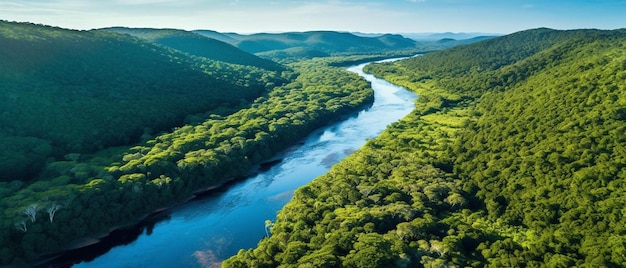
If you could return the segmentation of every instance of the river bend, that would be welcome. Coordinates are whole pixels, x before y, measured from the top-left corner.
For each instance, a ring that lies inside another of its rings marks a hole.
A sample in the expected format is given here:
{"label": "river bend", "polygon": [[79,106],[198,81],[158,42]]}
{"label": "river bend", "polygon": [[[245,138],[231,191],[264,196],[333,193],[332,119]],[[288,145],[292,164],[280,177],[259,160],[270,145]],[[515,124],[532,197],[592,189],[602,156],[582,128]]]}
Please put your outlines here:
{"label": "river bend", "polygon": [[122,245],[115,246],[103,254],[90,261],[83,261],[73,267],[210,267],[235,254],[242,248],[248,249],[256,246],[259,240],[265,235],[264,224],[266,219],[274,219],[278,211],[292,198],[294,190],[328,171],[331,166],[365,144],[366,140],[375,137],[391,123],[396,121],[408,114],[414,109],[415,94],[371,75],[362,72],[364,64],[347,68],[370,81],[375,93],[375,101],[371,107],[343,121],[314,131],[303,144],[292,148],[283,155],[282,161],[267,170],[245,180],[235,183],[175,208],[163,219],[146,228],[142,228],[137,238]]}

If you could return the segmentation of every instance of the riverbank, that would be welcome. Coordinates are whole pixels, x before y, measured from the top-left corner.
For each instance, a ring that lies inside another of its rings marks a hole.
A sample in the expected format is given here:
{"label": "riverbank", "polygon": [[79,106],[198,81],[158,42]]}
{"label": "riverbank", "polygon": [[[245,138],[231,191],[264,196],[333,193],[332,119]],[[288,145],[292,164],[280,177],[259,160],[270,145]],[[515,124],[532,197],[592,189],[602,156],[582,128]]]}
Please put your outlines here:
{"label": "riverbank", "polygon": [[[23,187],[10,196],[3,198],[2,205],[6,207],[2,228],[9,231],[0,236],[0,264],[28,264],[69,246],[70,242],[108,232],[111,226],[126,226],[134,224],[136,220],[156,210],[187,199],[195,191],[220,184],[230,178],[243,178],[254,165],[297,142],[316,128],[367,107],[373,100],[373,93],[367,82],[338,68],[325,66],[319,62],[303,62],[292,67],[300,72],[298,77],[288,85],[276,88],[247,108],[226,117],[215,116],[198,125],[181,127],[132,148],[113,160],[101,158],[83,159],[58,163],[52,179]],[[24,208],[32,207],[36,214],[31,219],[22,221]],[[57,209],[53,219],[47,219],[43,212],[54,205]]]}
{"label": "riverbank", "polygon": [[[397,87],[388,87],[387,83],[383,83],[383,89],[378,88],[378,81],[371,84],[375,91],[375,100],[371,107],[341,122],[313,131],[303,144],[281,157],[282,161],[269,169],[245,180],[230,183],[226,188],[217,190],[174,209],[165,221],[157,223],[149,234],[143,233],[130,245],[114,247],[106,254],[90,262],[83,262],[75,267],[96,267],[104,265],[135,266],[166,265],[180,267],[192,267],[198,265],[198,257],[213,256],[217,262],[237,253],[238,249],[253,247],[265,234],[263,226],[266,219],[274,219],[277,211],[290,200],[295,189],[318,176],[327,172],[330,164],[329,159],[335,163],[363,145],[367,140],[376,136],[389,124],[412,110],[415,95]],[[142,258],[136,255],[140,252],[153,252],[149,258]]]}

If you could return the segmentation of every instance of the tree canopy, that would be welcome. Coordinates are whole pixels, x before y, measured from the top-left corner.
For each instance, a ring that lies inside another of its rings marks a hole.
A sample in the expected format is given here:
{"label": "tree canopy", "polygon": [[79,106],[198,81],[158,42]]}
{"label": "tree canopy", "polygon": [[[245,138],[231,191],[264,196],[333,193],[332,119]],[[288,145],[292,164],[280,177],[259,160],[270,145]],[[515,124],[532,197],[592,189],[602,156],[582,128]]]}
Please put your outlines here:
{"label": "tree canopy", "polygon": [[0,152],[0,181],[22,180],[26,181],[32,179],[49,158],[63,159],[66,154],[74,153],[85,154],[109,147],[132,144],[139,141],[142,136],[152,135],[184,124],[185,118],[202,113],[227,113],[240,108],[242,104],[248,104],[274,86],[284,84],[289,77],[281,77],[282,71],[271,71],[252,66],[237,65],[201,57],[194,57],[162,46],[125,35],[104,31],[77,31],[32,24],[0,21],[0,94],[4,96],[0,100],[0,144],[7,149]]}
{"label": "tree canopy", "polygon": [[[230,180],[243,178],[253,172],[253,167],[304,138],[312,130],[365,108],[373,102],[373,92],[365,80],[341,68],[328,66],[327,60],[294,63],[289,67],[293,70],[282,74],[291,82],[271,88],[247,107],[227,115],[211,114],[191,120],[197,121],[154,136],[132,147],[114,147],[91,154],[69,153],[62,159],[48,161],[33,182],[18,181],[0,182],[0,228],[5,231],[0,234],[0,264],[27,264],[53,255],[60,250],[80,246],[116,228],[132,225],[152,213],[185,201],[199,191],[218,186]],[[34,141],[23,139],[26,144]],[[49,150],[44,146],[37,150]]]}
{"label": "tree canopy", "polygon": [[371,64],[365,70],[415,91],[420,95],[415,111],[390,127],[377,138],[369,141],[362,149],[338,164],[329,172],[296,191],[294,199],[278,214],[269,238],[262,240],[256,248],[242,251],[222,264],[226,267],[416,267],[466,266],[513,267],[540,266],[569,267],[620,267],[626,265],[626,223],[623,215],[626,154],[625,122],[626,88],[623,82],[626,77],[626,31],[534,29],[392,63]]}

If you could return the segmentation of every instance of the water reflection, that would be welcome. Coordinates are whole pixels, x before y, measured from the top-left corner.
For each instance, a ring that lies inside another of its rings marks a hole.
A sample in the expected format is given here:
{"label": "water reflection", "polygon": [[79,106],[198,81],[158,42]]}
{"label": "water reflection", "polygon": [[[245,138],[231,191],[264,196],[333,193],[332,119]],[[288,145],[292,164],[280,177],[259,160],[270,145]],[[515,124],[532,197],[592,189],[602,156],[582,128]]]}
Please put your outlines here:
{"label": "water reflection", "polygon": [[88,258],[73,267],[217,267],[220,261],[237,253],[238,249],[254,247],[265,234],[264,224],[266,219],[274,219],[277,212],[291,199],[296,188],[327,172],[330,167],[363,145],[367,139],[375,137],[389,124],[396,121],[407,114],[414,108],[413,103],[416,96],[412,93],[362,72],[363,65],[347,68],[366,78],[375,90],[375,101],[372,107],[344,121],[316,131],[301,145],[284,154],[283,159],[256,175],[243,181],[234,182],[227,186],[207,194],[169,212],[166,219],[162,219],[134,231],[138,237],[121,246],[113,247],[105,254],[94,259]]}

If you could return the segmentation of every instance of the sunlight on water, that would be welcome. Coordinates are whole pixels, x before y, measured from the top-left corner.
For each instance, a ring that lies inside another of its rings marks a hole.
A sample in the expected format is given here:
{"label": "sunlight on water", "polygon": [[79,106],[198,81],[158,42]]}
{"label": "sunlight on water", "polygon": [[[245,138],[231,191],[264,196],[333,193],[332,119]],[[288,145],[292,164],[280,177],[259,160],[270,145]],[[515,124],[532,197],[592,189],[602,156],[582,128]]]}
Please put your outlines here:
{"label": "sunlight on water", "polygon": [[247,249],[253,247],[265,236],[264,223],[268,218],[274,220],[277,212],[292,198],[294,190],[318,176],[327,172],[331,166],[362,146],[367,140],[375,137],[389,124],[398,120],[410,112],[414,107],[413,102],[416,97],[412,92],[362,73],[364,64],[347,69],[366,78],[375,90],[375,102],[372,107],[336,124],[323,128],[312,133],[303,145],[286,154],[281,162],[264,172],[198,200],[194,200],[173,210],[168,219],[157,223],[150,234],[146,231],[130,244],[113,248],[107,253],[90,262],[83,262],[73,267],[218,267],[222,260],[237,253],[240,248]]}

